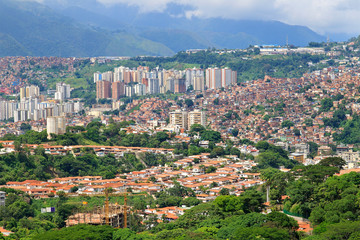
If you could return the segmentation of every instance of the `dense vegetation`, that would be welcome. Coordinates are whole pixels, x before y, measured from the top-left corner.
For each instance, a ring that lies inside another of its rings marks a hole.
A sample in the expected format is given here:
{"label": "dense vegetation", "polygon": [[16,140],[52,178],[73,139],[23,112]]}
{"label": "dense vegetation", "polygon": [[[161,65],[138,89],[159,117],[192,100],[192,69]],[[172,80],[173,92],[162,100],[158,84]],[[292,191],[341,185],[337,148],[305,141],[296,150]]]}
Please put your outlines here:
{"label": "dense vegetation", "polygon": [[[286,173],[270,168],[262,171],[262,178],[266,179],[271,191],[270,195],[273,212],[265,215],[259,212],[264,211],[265,191],[265,186],[257,189],[248,189],[239,196],[223,195],[218,197],[212,202],[200,204],[190,209],[176,221],[168,222],[164,219],[162,223],[158,222],[156,216],[150,216],[140,228],[112,230],[112,236],[109,232],[108,238],[102,239],[183,239],[187,238],[196,239],[256,239],[260,238],[269,239],[325,239],[358,239],[360,209],[358,201],[360,190],[360,174],[355,172],[339,176],[331,176],[340,169],[329,165],[338,165],[340,159],[329,159],[317,165],[305,167],[298,167],[293,170],[299,175],[296,181],[292,173]],[[87,229],[83,234],[94,234],[94,238],[90,237],[86,239],[96,239],[97,231],[104,231],[105,227],[76,226],[72,227],[73,231],[63,229],[40,234],[34,237],[46,237],[54,240],[57,232],[59,237],[66,232],[71,239]],[[297,230],[299,226],[294,219],[276,210],[283,208],[289,214],[308,217],[315,229],[312,236],[305,235]],[[168,196],[172,205],[171,196],[191,196],[192,191],[177,184],[173,189],[169,189],[164,195],[158,195],[159,199]],[[139,210],[146,204],[159,204],[158,200],[154,201],[150,197],[142,200],[138,199],[132,202]],[[286,194],[287,198],[281,198]]]}
{"label": "dense vegetation", "polygon": [[165,155],[148,153],[139,154],[129,153],[118,159],[110,154],[100,157],[96,156],[91,148],[87,148],[79,149],[79,156],[75,157],[70,152],[64,156],[55,156],[45,153],[44,148],[40,146],[35,149],[33,156],[28,148],[22,148],[19,143],[15,143],[17,152],[0,156],[1,169],[0,176],[0,183],[4,184],[9,181],[22,181],[28,179],[46,180],[57,176],[61,177],[74,176],[99,175],[106,179],[113,178],[118,174],[136,170],[141,170],[147,167],[162,165],[170,161]]}
{"label": "dense vegetation", "polygon": [[308,54],[281,56],[257,56],[255,52],[251,54],[242,52],[219,54],[212,51],[201,51],[196,53],[190,54],[183,52],[178,53],[172,57],[155,58],[149,57],[141,57],[133,58],[134,61],[138,61],[140,65],[154,66],[158,66],[166,68],[174,65],[169,65],[170,63],[187,64],[197,64],[202,68],[215,67],[229,67],[233,70],[238,72],[238,77],[239,81],[244,81],[262,78],[266,75],[274,77],[300,77],[307,71],[316,69],[316,67],[308,67],[308,61],[317,64],[322,60],[325,59],[325,56],[315,56]]}
{"label": "dense vegetation", "polygon": [[[229,195],[229,190],[222,189],[218,198],[214,202],[200,204],[192,190],[182,186],[175,181],[174,187],[155,194],[156,199],[140,196],[132,198],[129,202],[135,209],[144,210],[148,204],[152,207],[183,206],[194,206],[176,221],[168,223],[166,219],[160,219],[164,222],[159,224],[157,217],[151,216],[140,224],[141,219],[136,214],[129,219],[132,223],[130,230],[110,230],[104,227],[76,226],[70,234],[67,229],[57,230],[50,230],[64,226],[64,221],[74,209],[79,209],[81,201],[88,201],[90,206],[102,205],[103,199],[81,197],[73,199],[62,195],[58,198],[51,198],[47,200],[35,200],[23,193],[9,190],[7,205],[0,212],[0,220],[5,227],[15,232],[17,237],[31,236],[35,239],[53,239],[57,235],[76,239],[81,235],[85,236],[93,234],[93,240],[102,232],[110,239],[151,239],[255,239],[259,237],[267,239],[299,239],[304,237],[297,230],[297,223],[291,218],[275,210],[283,209],[289,214],[309,218],[315,228],[316,237],[309,237],[309,239],[325,239],[335,230],[345,228],[349,236],[357,230],[355,223],[359,221],[360,209],[358,201],[360,181],[360,174],[352,173],[338,177],[333,175],[339,171],[345,163],[341,158],[332,157],[323,160],[317,165],[303,166],[288,158],[288,153],[281,148],[263,141],[256,144],[244,138],[240,143],[253,145],[259,150],[259,154],[255,159],[258,163],[257,170],[261,170],[261,178],[266,180],[266,184],[258,188],[248,189],[238,197]],[[46,132],[36,133],[24,125],[25,134],[20,136],[7,135],[6,139],[15,139],[16,152],[0,156],[1,170],[0,180],[3,184],[8,181],[31,179],[46,180],[55,176],[101,175],[105,178],[113,178],[117,174],[159,165],[170,164],[172,160],[163,155],[147,154],[126,154],[118,159],[111,155],[97,157],[91,148],[80,149],[76,157],[70,153],[64,156],[47,155],[42,147],[36,148],[33,155],[20,143],[36,143],[47,142]],[[132,122],[110,123],[107,127],[96,121],[89,124],[86,128],[78,127],[69,127],[65,135],[53,136],[52,140],[59,144],[79,144],[82,140],[100,144],[116,143],[129,146],[151,146],[174,147],[176,154],[190,155],[208,151],[212,157],[230,154],[246,157],[228,141],[225,149],[214,144],[222,139],[218,132],[209,130],[199,125],[193,125],[190,130],[190,135],[199,135],[201,140],[209,140],[209,148],[198,147],[199,142],[192,140],[189,144],[179,143],[172,146],[168,141],[173,139],[172,135],[166,132],[159,132],[153,135],[141,134],[126,134],[124,129]],[[270,202],[274,212],[265,216],[260,213],[264,208],[266,186],[270,186]],[[40,214],[39,209],[45,206],[56,206],[56,214]],[[283,172],[276,170],[282,166],[292,169],[292,172]],[[110,201],[124,202],[122,198],[114,198]],[[211,172],[217,168],[207,167],[204,171]],[[156,176],[148,179],[149,182],[157,182]]]}

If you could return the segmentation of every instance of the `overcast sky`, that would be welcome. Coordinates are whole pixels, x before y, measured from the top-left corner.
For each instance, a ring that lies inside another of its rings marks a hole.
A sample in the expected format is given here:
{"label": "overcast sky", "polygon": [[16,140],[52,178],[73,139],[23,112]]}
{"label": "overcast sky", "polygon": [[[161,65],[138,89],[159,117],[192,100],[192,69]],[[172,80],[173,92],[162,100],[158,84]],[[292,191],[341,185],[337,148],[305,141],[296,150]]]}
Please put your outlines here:
{"label": "overcast sky", "polygon": [[345,33],[357,35],[360,33],[360,0],[96,0],[103,3],[112,4],[119,2],[139,6],[141,10],[145,12],[152,11],[163,11],[168,3],[174,3],[188,5],[194,8],[186,12],[187,17],[196,16],[204,18],[211,17],[221,17],[235,19],[250,19],[273,20],[278,20],[290,24],[307,26],[321,34],[330,33]]}

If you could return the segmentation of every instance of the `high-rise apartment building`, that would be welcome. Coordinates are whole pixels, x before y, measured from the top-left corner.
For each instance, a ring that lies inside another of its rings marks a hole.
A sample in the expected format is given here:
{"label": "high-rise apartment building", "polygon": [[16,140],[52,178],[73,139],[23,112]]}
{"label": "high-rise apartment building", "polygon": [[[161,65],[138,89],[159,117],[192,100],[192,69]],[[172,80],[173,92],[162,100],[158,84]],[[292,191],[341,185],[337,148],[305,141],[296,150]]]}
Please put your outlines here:
{"label": "high-rise apartment building", "polygon": [[112,85],[112,97],[114,100],[118,100],[120,97],[125,95],[125,86],[124,82],[113,82]]}
{"label": "high-rise apartment building", "polygon": [[175,126],[177,126],[186,130],[188,129],[188,113],[184,111],[179,110],[175,110],[177,111],[170,112],[170,125]]}
{"label": "high-rise apartment building", "polygon": [[135,94],[135,90],[133,86],[129,85],[128,84],[125,88],[125,92],[127,97],[133,97]]}
{"label": "high-rise apartment building", "polygon": [[147,93],[150,94],[159,94],[160,92],[159,80],[156,78],[150,78],[149,81],[148,89]]}
{"label": "high-rise apartment building", "polygon": [[99,72],[95,72],[94,75],[94,83],[98,82],[99,81],[106,81],[113,82],[114,80],[114,73],[112,71],[108,71],[108,72],[101,73]]}
{"label": "high-rise apartment building", "polygon": [[210,68],[206,69],[206,85],[208,89],[216,89],[221,87],[221,70],[218,68]]}
{"label": "high-rise apartment building", "polygon": [[232,81],[232,70],[228,68],[224,68],[226,69],[221,69],[221,86],[223,87],[231,85]]}
{"label": "high-rise apartment building", "polygon": [[186,69],[185,72],[185,80],[186,89],[187,89],[192,85],[195,90],[194,84],[195,78],[204,77],[204,71],[202,69],[198,69],[194,68],[192,69]]}
{"label": "high-rise apartment building", "polygon": [[69,84],[66,84],[62,82],[58,83],[56,85],[55,99],[58,100],[62,101],[71,97],[71,88]]}
{"label": "high-rise apartment building", "polygon": [[138,85],[137,83],[134,87],[135,91],[135,93],[137,96],[141,96],[146,94],[146,86],[144,84],[139,83]]}
{"label": "high-rise apartment building", "polygon": [[174,82],[174,93],[182,93],[186,92],[185,79],[181,79],[183,78],[179,79],[175,79]]}
{"label": "high-rise apartment building", "polygon": [[23,100],[25,98],[34,98],[40,96],[40,90],[38,86],[30,85],[32,86],[28,86],[21,88],[20,89],[20,100]]}
{"label": "high-rise apartment building", "polygon": [[61,116],[58,116],[54,117],[47,117],[47,131],[49,137],[51,133],[55,134],[64,134],[66,131],[65,117]]}
{"label": "high-rise apartment building", "polygon": [[196,91],[203,91],[205,87],[204,86],[204,76],[195,76],[193,79],[193,89]]}
{"label": "high-rise apartment building", "polygon": [[100,81],[96,82],[96,97],[97,99],[110,98],[111,96],[111,82],[107,81]]}
{"label": "high-rise apartment building", "polygon": [[236,83],[237,79],[237,72],[232,70],[228,68],[223,69],[215,68],[209,68],[207,69],[206,70],[206,87],[209,89],[217,89],[217,88],[230,86],[232,84]]}
{"label": "high-rise apartment building", "polygon": [[192,125],[196,124],[199,124],[203,126],[207,125],[206,124],[206,117],[205,112],[201,111],[196,109],[197,110],[192,111],[188,113],[188,125],[189,129]]}
{"label": "high-rise apartment building", "polygon": [[122,66],[121,67],[115,68],[114,69],[114,82],[123,82],[124,80],[124,72],[126,68]]}
{"label": "high-rise apartment building", "polygon": [[165,92],[171,91],[169,92],[173,93],[175,89],[174,83],[174,79],[171,77],[170,77],[166,80],[166,83]]}

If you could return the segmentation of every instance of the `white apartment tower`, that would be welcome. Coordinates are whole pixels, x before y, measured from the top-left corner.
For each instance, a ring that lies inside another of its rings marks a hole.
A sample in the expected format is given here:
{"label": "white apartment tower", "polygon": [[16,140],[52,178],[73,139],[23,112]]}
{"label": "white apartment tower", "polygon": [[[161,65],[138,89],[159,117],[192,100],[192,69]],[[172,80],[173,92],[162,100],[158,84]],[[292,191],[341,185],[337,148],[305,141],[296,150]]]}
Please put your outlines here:
{"label": "white apartment tower", "polygon": [[40,90],[38,86],[30,85],[32,86],[28,86],[21,88],[20,89],[20,100],[22,100],[26,98],[34,98],[40,96]]}
{"label": "white apartment tower", "polygon": [[177,110],[173,112],[170,112],[170,125],[175,126],[177,126],[186,130],[188,129],[188,113],[180,110]]}
{"label": "white apartment tower", "polygon": [[221,70],[218,68],[210,68],[206,69],[206,85],[208,89],[216,89],[221,87]]}
{"label": "white apartment tower", "polygon": [[232,70],[228,68],[221,69],[217,68],[210,68],[206,69],[206,87],[209,89],[216,89],[222,87],[226,87],[236,83],[237,79],[237,72]]}
{"label": "white apartment tower", "polygon": [[70,98],[71,94],[71,89],[69,84],[66,84],[62,82],[56,84],[56,88],[55,99],[58,100],[62,101],[66,99]]}
{"label": "white apartment tower", "polygon": [[47,131],[49,137],[51,133],[55,134],[64,134],[66,131],[65,117],[63,116],[58,116],[54,117],[47,117]]}
{"label": "white apartment tower", "polygon": [[197,110],[192,111],[188,113],[188,125],[189,129],[192,125],[196,124],[199,124],[203,126],[206,126],[206,116],[205,112],[201,111],[196,109]]}

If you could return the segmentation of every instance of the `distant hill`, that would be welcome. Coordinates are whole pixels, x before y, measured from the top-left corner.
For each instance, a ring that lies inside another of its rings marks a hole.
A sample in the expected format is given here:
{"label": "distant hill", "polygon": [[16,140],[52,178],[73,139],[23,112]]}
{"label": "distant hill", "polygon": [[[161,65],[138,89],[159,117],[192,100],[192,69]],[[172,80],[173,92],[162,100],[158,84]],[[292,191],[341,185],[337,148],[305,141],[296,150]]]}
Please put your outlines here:
{"label": "distant hill", "polygon": [[55,12],[48,7],[37,3],[12,0],[0,0],[0,56],[15,55],[50,56],[97,56],[106,55],[111,56],[118,55],[135,56],[140,54],[149,55],[172,55],[174,52],[164,45],[139,37],[127,32],[119,32],[115,33],[105,30],[91,27],[80,24],[73,20],[63,16]]}
{"label": "distant hill", "polygon": [[[213,46],[221,48],[242,48],[247,47],[251,44],[268,44],[285,45],[287,40],[291,44],[298,46],[306,46],[309,42],[313,41],[317,42],[326,41],[326,38],[303,26],[290,25],[277,21],[243,20],[235,20],[219,18],[215,18],[203,19],[194,17],[190,19],[183,17],[186,7],[176,4],[169,4],[166,10],[162,12],[140,12],[138,8],[124,4],[119,4],[108,7],[97,2],[85,3],[84,0],[75,0],[71,1],[67,0],[44,0],[53,8],[59,10],[63,14],[75,18],[81,22],[102,27],[113,29],[114,27],[110,25],[108,19],[113,19],[113,23],[117,23],[121,27],[125,27],[151,40],[160,42],[169,47],[174,51],[183,50],[191,48],[204,48]],[[79,10],[74,13],[74,7]]]}
{"label": "distant hill", "polygon": [[163,12],[142,13],[137,7],[120,4],[108,7],[95,0],[42,0],[43,4],[35,2],[16,0],[0,0],[0,56],[15,55],[50,56],[74,56],[78,57],[89,56],[134,56],[139,55],[168,56],[182,50],[191,49],[204,49],[209,47],[226,48],[242,48],[257,44],[269,44],[284,45],[288,38],[289,44],[303,46],[312,41],[318,42],[325,41],[324,37],[303,26],[294,26],[275,21],[233,20],[218,18],[203,19],[197,18],[188,19],[180,16],[185,7],[174,4],[168,5],[168,9]]}

